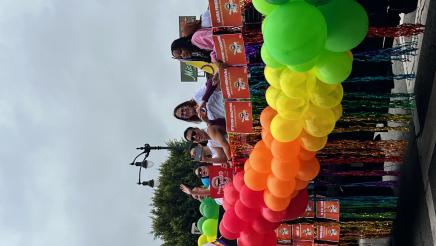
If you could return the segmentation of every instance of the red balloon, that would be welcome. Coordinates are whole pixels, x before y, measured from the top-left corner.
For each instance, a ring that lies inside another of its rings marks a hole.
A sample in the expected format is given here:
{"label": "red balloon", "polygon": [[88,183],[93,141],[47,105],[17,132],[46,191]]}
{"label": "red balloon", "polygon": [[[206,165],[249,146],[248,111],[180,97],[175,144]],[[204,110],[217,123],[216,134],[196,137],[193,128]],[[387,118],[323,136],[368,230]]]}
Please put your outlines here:
{"label": "red balloon", "polygon": [[233,178],[233,184],[234,188],[238,191],[240,191],[241,187],[245,184],[244,181],[244,172],[242,171],[240,172],[238,172]]}
{"label": "red balloon", "polygon": [[242,203],[241,200],[238,200],[235,205],[234,209],[237,216],[241,219],[249,223],[258,217],[260,213],[258,208],[249,208]]}
{"label": "red balloon", "polygon": [[234,206],[230,204],[223,199],[223,205],[222,205],[225,211],[229,210],[227,209],[232,209]]}
{"label": "red balloon", "polygon": [[234,234],[238,234],[243,231],[246,226],[246,223],[237,216],[236,215],[234,210],[232,209],[228,209],[224,214],[222,220],[223,226],[230,232]]}
{"label": "red balloon", "polygon": [[235,233],[229,232],[225,227],[223,223],[221,222],[219,225],[219,230],[222,236],[227,239],[232,240],[238,239],[236,238],[240,237],[240,235],[238,232],[237,234]]}
{"label": "red balloon", "polygon": [[287,213],[286,218],[287,220],[291,220],[303,215],[307,207],[308,203],[308,194],[307,189],[304,189],[299,192],[297,196],[291,200],[290,204],[287,209]]}
{"label": "red balloon", "polygon": [[270,232],[265,234],[264,235],[263,241],[262,245],[265,246],[276,246],[277,244],[277,240],[276,233],[273,231]]}
{"label": "red balloon", "polygon": [[263,207],[261,213],[263,217],[264,218],[268,221],[273,222],[281,222],[286,216],[287,212],[286,210],[278,211],[274,211],[266,207]]}
{"label": "red balloon", "polygon": [[239,193],[234,187],[232,183],[228,183],[224,188],[224,198],[223,200],[229,204],[229,205],[234,206],[234,205],[239,198]]}
{"label": "red balloon", "polygon": [[258,233],[264,234],[274,230],[278,227],[280,223],[277,223],[268,221],[261,216],[257,217],[252,223],[252,228]]}
{"label": "red balloon", "polygon": [[239,242],[240,240],[243,245],[258,246],[263,246],[264,237],[263,234],[258,233],[252,229],[250,228],[241,232],[240,237],[238,241],[238,245],[240,245]]}
{"label": "red balloon", "polygon": [[244,205],[249,208],[258,208],[263,206],[264,204],[263,195],[263,191],[254,191],[249,188],[245,185],[243,185],[240,192],[240,200],[242,203]]}

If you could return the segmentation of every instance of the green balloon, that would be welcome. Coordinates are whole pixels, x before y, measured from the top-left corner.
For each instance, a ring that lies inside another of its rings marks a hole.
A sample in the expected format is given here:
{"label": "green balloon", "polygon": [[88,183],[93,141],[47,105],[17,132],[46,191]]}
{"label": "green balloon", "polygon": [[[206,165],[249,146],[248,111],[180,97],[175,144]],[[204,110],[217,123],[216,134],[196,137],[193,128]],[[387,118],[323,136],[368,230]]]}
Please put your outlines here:
{"label": "green balloon", "polygon": [[293,66],[306,63],[317,57],[324,47],[327,33],[326,24],[324,18],[319,10],[315,7],[303,1],[295,1],[280,6],[268,16],[268,20],[265,25],[264,30],[264,41],[270,55],[280,63]]}
{"label": "green balloon", "polygon": [[257,11],[261,13],[262,15],[266,16],[270,14],[273,10],[277,8],[277,5],[272,4],[268,2],[265,0],[252,0],[253,5]]}
{"label": "green balloon", "polygon": [[326,4],[332,0],[304,0],[308,3],[315,6],[318,6]]}
{"label": "green balloon", "polygon": [[217,219],[219,215],[219,205],[205,205],[204,208],[204,216],[208,218],[209,219]]}
{"label": "green balloon", "polygon": [[288,66],[288,68],[296,72],[304,72],[308,71],[314,67],[317,63],[318,59],[318,57],[317,57],[306,63],[301,64],[292,66]]}
{"label": "green balloon", "polygon": [[280,63],[275,60],[270,56],[268,51],[265,45],[263,45],[261,49],[261,55],[263,62],[267,65],[272,68],[279,68],[284,67],[284,65]]}
{"label": "green balloon", "polygon": [[200,214],[204,216],[204,208],[205,204],[202,202],[199,207]]}
{"label": "green balloon", "polygon": [[328,4],[322,5],[318,7],[323,14],[327,24],[327,38],[325,48],[334,52],[341,52],[353,49],[361,43],[367,34],[368,28],[368,17],[364,8],[357,2],[353,0],[331,0]]}
{"label": "green balloon", "polygon": [[266,0],[268,3],[278,5],[284,4],[290,1],[288,0]]}
{"label": "green balloon", "polygon": [[206,217],[202,217],[200,218],[199,218],[196,225],[200,232],[203,234],[203,226],[204,222],[208,219]]}
{"label": "green balloon", "polygon": [[218,220],[216,219],[208,219],[206,220],[205,220],[202,226],[202,228],[203,234],[209,237],[213,237],[217,235],[218,224]]}
{"label": "green balloon", "polygon": [[352,59],[351,55],[347,52],[340,52],[340,53],[328,51],[324,51],[321,55],[316,66],[315,73],[318,79],[328,84],[338,84],[345,80],[351,74],[352,66]]}

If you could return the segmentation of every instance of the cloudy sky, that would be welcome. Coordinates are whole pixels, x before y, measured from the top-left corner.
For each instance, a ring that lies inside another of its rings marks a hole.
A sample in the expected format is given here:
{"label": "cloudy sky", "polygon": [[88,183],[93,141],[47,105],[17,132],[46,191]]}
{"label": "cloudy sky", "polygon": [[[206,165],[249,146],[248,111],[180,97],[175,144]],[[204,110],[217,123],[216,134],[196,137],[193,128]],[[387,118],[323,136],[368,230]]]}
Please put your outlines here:
{"label": "cloudy sky", "polygon": [[[188,100],[199,83],[179,83],[179,64],[170,58],[169,45],[178,34],[177,25],[179,15],[199,15],[207,6],[207,1],[187,0],[146,1],[142,0],[0,0],[0,245],[12,246],[79,246],[160,245],[160,241],[154,241],[151,234],[150,207],[152,192],[150,188],[137,186],[137,169],[127,165],[136,154],[135,147],[148,143],[155,145],[163,144],[168,139],[181,138],[183,130],[188,125],[172,118],[172,108],[184,99]],[[166,153],[155,153],[149,156],[157,163],[164,161]],[[155,168],[142,176],[145,180],[158,176]]]}

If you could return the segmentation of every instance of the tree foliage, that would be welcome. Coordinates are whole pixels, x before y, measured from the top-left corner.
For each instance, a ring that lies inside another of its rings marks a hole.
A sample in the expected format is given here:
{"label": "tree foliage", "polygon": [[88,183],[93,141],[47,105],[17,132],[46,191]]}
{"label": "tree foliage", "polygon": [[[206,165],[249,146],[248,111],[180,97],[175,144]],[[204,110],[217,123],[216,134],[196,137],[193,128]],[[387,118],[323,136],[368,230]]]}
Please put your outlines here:
{"label": "tree foliage", "polygon": [[199,212],[199,207],[200,203],[185,194],[179,189],[179,185],[183,183],[190,187],[199,186],[200,182],[197,177],[193,174],[193,170],[197,165],[190,158],[188,151],[190,144],[185,141],[174,141],[168,143],[169,146],[177,148],[170,151],[170,156],[160,167],[160,176],[159,178],[160,184],[155,191],[153,198],[152,223],[153,234],[155,238],[159,238],[163,240],[165,245],[178,246],[195,245],[198,237],[190,233],[192,223],[197,221],[201,216]]}

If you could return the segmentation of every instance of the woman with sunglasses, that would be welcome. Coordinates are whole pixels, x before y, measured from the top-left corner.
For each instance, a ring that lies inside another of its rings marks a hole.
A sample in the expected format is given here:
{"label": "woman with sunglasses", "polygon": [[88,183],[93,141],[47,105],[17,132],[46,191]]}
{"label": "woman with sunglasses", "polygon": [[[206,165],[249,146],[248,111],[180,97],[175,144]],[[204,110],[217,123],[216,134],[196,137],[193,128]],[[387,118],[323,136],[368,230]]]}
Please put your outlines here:
{"label": "woman with sunglasses", "polygon": [[[193,127],[188,127],[184,133],[184,137],[187,141],[195,143],[200,143],[207,142],[207,145],[211,150],[216,148],[217,152],[218,158],[226,158],[225,161],[231,160],[230,147],[226,138],[226,133],[219,127],[213,125],[209,125],[206,131],[199,128]],[[219,153],[224,153],[222,154]]]}

